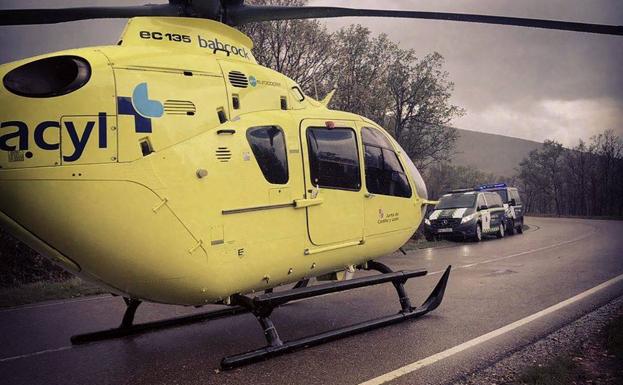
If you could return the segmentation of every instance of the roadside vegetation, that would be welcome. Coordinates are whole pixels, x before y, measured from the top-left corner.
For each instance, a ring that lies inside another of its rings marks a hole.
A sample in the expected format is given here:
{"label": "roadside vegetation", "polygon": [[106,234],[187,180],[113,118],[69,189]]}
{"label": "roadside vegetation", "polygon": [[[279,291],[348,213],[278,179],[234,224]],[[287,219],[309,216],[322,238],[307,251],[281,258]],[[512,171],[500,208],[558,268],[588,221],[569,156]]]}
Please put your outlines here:
{"label": "roadside vegetation", "polygon": [[566,354],[555,358],[544,364],[539,364],[526,368],[517,376],[517,380],[507,385],[560,385],[583,384],[616,385],[623,384],[623,310],[620,310],[618,316],[593,340],[583,344],[581,348],[572,354]]}
{"label": "roadside vegetation", "polygon": [[89,296],[106,293],[102,289],[95,285],[84,281],[76,277],[64,281],[56,282],[43,280],[38,282],[7,288],[0,289],[0,308],[18,306],[45,301]]}
{"label": "roadside vegetation", "polygon": [[541,149],[534,150],[519,164],[518,177],[527,212],[532,213],[596,217],[614,217],[619,219],[623,217],[623,139],[615,134],[614,130],[606,130],[592,137],[588,143],[581,140],[575,147],[567,149],[554,140],[546,140]]}
{"label": "roadside vegetation", "polygon": [[94,285],[83,281],[53,264],[37,253],[0,229],[0,280],[0,307],[10,307],[48,300],[69,298],[103,293],[101,289]]}

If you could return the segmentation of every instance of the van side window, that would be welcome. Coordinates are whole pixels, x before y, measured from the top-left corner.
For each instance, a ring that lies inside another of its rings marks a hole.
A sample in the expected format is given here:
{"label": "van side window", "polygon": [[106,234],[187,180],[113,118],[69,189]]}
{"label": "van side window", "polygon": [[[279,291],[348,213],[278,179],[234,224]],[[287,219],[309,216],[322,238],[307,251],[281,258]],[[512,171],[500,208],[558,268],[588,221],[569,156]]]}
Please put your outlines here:
{"label": "van side window", "polygon": [[379,131],[365,126],[362,130],[362,140],[364,145],[365,163],[366,185],[368,192],[376,194],[401,197],[411,197],[412,193],[407,177],[396,153],[387,138]]}
{"label": "van side window", "polygon": [[273,126],[261,126],[248,129],[246,136],[259,167],[267,181],[272,184],[286,184],[289,178],[288,173],[288,166],[284,133],[279,127]]}
{"label": "van side window", "polygon": [[313,185],[321,187],[360,191],[361,186],[360,167],[356,137],[354,130],[349,128],[336,128],[312,127],[307,129],[307,137],[310,167],[310,174]]}

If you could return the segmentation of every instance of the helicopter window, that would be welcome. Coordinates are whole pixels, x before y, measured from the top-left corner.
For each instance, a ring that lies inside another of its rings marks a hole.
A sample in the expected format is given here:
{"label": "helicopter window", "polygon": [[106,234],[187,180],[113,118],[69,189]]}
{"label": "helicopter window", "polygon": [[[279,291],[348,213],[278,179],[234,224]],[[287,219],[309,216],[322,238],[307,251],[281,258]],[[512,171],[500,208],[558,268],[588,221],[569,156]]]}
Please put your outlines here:
{"label": "helicopter window", "polygon": [[366,184],[368,192],[376,194],[403,197],[411,197],[412,193],[407,177],[401,164],[389,141],[380,131],[365,127],[362,130],[362,140],[364,144],[365,162]]}
{"label": "helicopter window", "polygon": [[307,137],[310,161],[310,173],[312,182],[315,186],[359,191],[361,186],[361,179],[358,152],[355,133],[352,129],[346,128],[319,128],[314,127],[307,130]]}
{"label": "helicopter window", "polygon": [[279,128],[275,126],[262,126],[250,128],[247,132],[247,139],[259,166],[264,176],[269,183],[276,184],[284,184],[288,182],[288,169],[285,140],[283,131]]}
{"label": "helicopter window", "polygon": [[7,73],[3,79],[3,83],[6,88],[13,93],[21,96],[38,98],[60,96],[70,93],[82,87],[89,81],[91,74],[91,69],[89,64],[85,59],[75,56],[56,56],[42,59],[31,62],[18,67]]}

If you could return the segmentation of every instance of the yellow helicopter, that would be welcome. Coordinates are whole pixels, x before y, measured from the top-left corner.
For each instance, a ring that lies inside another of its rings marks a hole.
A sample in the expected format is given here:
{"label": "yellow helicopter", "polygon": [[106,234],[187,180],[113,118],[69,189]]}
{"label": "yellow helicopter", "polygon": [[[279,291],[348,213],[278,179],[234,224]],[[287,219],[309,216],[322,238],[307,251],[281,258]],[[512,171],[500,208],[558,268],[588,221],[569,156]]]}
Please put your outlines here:
{"label": "yellow helicopter", "polygon": [[[0,25],[52,23],[95,18],[131,17],[117,45],[74,49],[0,65],[0,225],[31,247],[74,274],[97,283],[125,299],[128,306],[120,328],[73,337],[74,344],[137,333],[169,325],[228,316],[249,311],[256,315],[268,341],[267,347],[223,359],[222,367],[229,368],[297,349],[423,315],[440,305],[450,272],[450,266],[423,305],[413,308],[402,284],[408,279],[425,275],[424,270],[396,272],[373,260],[397,249],[409,239],[422,220],[428,200],[425,183],[406,152],[379,125],[362,116],[328,109],[332,94],[319,101],[311,98],[290,78],[255,63],[252,40],[231,26],[257,21],[342,16],[379,16],[435,19],[515,25],[621,35],[621,27],[479,15],[315,7],[250,6],[239,0],[172,0],[167,4],[132,7],[105,7],[23,10],[0,10]],[[271,311],[289,301],[383,283],[395,285],[402,309],[396,314],[294,341],[282,342],[270,318]],[[224,310],[147,324],[133,324],[134,314],[141,301],[198,306],[215,303],[227,305]],[[348,279],[356,269],[377,270],[382,274]],[[306,286],[311,277],[330,280],[322,285]],[[296,282],[294,289],[273,292],[272,288]]]}

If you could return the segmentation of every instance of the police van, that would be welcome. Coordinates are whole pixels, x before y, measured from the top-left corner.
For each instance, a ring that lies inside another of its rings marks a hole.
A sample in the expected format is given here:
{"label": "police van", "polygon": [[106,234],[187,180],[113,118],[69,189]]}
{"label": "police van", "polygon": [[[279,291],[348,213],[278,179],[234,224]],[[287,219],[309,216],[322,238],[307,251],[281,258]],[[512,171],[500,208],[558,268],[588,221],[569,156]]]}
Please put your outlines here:
{"label": "police van", "polygon": [[505,227],[507,222],[504,204],[500,196],[494,192],[469,190],[453,191],[442,196],[438,203],[425,221],[424,233],[428,241],[443,238],[450,238],[468,240],[481,241],[484,235],[495,235],[499,238],[505,237],[506,232]]}
{"label": "police van", "polygon": [[509,235],[519,234],[523,233],[524,212],[524,208],[517,188],[513,187],[509,187],[504,183],[498,183],[496,184],[488,184],[480,186],[474,190],[481,191],[488,191],[497,193],[503,201],[506,212],[506,230]]}

